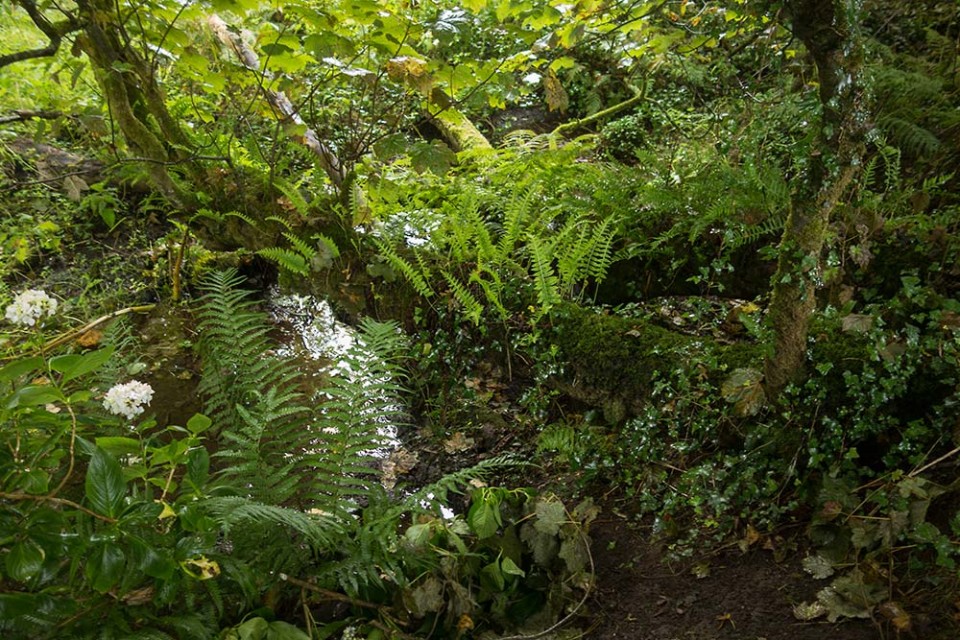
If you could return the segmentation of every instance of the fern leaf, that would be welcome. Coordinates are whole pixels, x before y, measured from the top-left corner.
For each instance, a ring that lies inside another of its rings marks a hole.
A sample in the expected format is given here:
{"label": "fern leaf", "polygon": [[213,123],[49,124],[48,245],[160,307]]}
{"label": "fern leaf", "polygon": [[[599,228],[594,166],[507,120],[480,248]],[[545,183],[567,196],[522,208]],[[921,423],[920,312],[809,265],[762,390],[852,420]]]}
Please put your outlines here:
{"label": "fern leaf", "polygon": [[464,315],[474,323],[474,325],[479,325],[480,320],[483,310],[483,306],[469,290],[456,278],[444,270],[440,272],[448,284],[455,300],[461,305]]}
{"label": "fern leaf", "polygon": [[418,294],[424,297],[432,297],[433,291],[419,268],[400,256],[397,252],[387,241],[378,239],[377,238],[376,243],[380,255],[391,268],[403,275],[406,279],[414,288]]}
{"label": "fern leaf", "polygon": [[309,266],[306,258],[299,253],[280,247],[271,247],[257,250],[257,254],[274,262],[282,268],[299,275],[309,275]]}
{"label": "fern leaf", "polygon": [[547,244],[535,236],[530,235],[526,238],[532,261],[532,266],[538,302],[542,313],[546,312],[561,301],[559,290],[559,281],[554,271],[550,254]]}

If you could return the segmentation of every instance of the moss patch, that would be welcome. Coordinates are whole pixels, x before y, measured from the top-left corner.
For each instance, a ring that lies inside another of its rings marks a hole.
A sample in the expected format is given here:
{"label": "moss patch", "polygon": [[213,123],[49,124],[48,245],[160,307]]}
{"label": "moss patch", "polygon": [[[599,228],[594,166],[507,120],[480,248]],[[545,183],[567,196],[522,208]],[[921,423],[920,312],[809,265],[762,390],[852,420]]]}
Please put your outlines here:
{"label": "moss patch", "polygon": [[719,379],[736,367],[759,366],[763,356],[763,347],[750,343],[720,344],[712,338],[684,335],[638,319],[621,317],[568,304],[557,308],[551,318],[553,327],[552,341],[560,350],[560,356],[565,364],[563,377],[554,381],[557,387],[575,399],[589,404],[603,407],[608,418],[617,421],[642,407],[651,392],[655,372],[668,372],[680,369],[690,371],[691,375],[707,375]]}

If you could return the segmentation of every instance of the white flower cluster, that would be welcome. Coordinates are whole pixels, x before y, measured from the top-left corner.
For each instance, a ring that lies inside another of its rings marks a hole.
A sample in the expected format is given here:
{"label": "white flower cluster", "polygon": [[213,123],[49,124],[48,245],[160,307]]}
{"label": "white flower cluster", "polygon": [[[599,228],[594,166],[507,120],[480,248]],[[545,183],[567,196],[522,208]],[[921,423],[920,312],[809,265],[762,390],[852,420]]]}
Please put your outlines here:
{"label": "white flower cluster", "polygon": [[11,304],[6,307],[5,315],[6,319],[16,324],[32,327],[43,315],[53,315],[56,311],[58,302],[43,291],[33,289],[24,291],[17,296]]}
{"label": "white flower cluster", "polygon": [[103,402],[104,407],[110,412],[116,415],[123,415],[128,419],[132,419],[144,412],[144,406],[151,402],[154,392],[149,384],[134,380],[129,382],[113,386],[107,393]]}

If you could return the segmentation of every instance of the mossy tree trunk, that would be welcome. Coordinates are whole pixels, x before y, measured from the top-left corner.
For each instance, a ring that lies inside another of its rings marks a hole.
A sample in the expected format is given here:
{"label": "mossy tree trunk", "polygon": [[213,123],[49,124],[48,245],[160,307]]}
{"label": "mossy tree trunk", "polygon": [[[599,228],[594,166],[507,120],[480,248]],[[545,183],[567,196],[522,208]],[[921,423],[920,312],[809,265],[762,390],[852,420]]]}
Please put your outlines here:
{"label": "mossy tree trunk", "polygon": [[190,142],[183,130],[170,113],[156,79],[153,66],[138,53],[124,38],[125,31],[120,24],[116,5],[110,0],[77,0],[77,11],[82,30],[77,39],[77,45],[89,57],[110,112],[128,145],[140,156],[151,182],[164,197],[182,206],[189,207],[191,190],[179,186],[171,176],[170,167],[177,165],[188,173],[197,174],[197,169],[189,156]]}
{"label": "mossy tree trunk", "polygon": [[768,395],[775,398],[786,385],[802,376],[806,355],[809,324],[816,307],[816,290],[821,281],[820,259],[832,215],[842,203],[860,169],[867,123],[862,77],[863,47],[859,29],[859,0],[791,0],[786,3],[795,36],[803,43],[816,65],[822,113],[816,145],[808,161],[805,187],[794,201],[780,245],[778,265],[774,280],[769,316],[774,335],[772,353],[765,362],[765,377]]}

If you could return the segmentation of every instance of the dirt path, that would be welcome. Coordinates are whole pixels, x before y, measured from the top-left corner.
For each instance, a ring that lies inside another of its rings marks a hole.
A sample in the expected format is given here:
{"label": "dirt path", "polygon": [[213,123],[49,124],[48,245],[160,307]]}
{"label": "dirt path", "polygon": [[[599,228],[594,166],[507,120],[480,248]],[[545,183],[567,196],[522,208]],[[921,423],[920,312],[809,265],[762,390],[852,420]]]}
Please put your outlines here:
{"label": "dirt path", "polygon": [[629,527],[622,518],[605,511],[591,529],[598,584],[590,605],[595,625],[585,637],[589,640],[827,640],[873,640],[896,637],[869,620],[849,620],[835,625],[824,621],[800,622],[791,613],[794,604],[815,599],[816,592],[825,585],[804,574],[797,558],[780,563],[775,562],[772,552],[757,549],[744,554],[736,549],[712,558],[709,564],[709,575],[699,578],[690,570],[695,561],[672,567],[664,563],[659,549],[650,543],[644,531]]}

